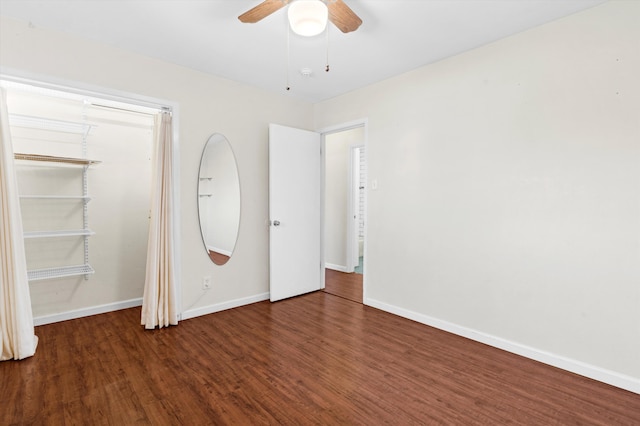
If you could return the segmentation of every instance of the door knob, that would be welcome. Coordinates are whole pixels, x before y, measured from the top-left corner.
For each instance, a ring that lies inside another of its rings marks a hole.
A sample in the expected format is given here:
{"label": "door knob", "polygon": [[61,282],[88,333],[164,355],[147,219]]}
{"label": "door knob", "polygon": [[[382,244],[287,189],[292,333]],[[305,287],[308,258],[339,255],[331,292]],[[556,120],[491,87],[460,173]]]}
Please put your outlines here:
{"label": "door knob", "polygon": [[274,220],[273,223],[274,226],[278,226],[280,225],[280,221],[276,220]]}

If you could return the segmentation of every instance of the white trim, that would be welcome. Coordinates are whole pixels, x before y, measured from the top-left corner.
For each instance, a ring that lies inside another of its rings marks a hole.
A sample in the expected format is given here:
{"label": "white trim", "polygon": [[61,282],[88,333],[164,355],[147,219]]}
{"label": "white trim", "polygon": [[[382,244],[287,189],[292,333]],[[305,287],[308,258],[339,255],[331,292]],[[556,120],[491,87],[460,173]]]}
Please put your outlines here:
{"label": "white trim", "polygon": [[549,365],[639,394],[640,394],[640,379],[595,366],[579,361],[558,355],[495,336],[422,314],[372,299],[364,299],[364,304],[405,318],[485,344]]}
{"label": "white trim", "polygon": [[346,266],[342,265],[338,265],[330,263],[325,263],[325,268],[338,271],[340,272],[349,273]]}
{"label": "white trim", "polygon": [[325,229],[326,193],[326,134],[320,133],[320,159],[319,157],[320,164],[320,272],[321,270],[320,289],[323,290],[326,288],[326,268],[328,267],[326,263],[326,233]]}
{"label": "white trim", "polygon": [[174,277],[176,284],[176,293],[177,300],[176,305],[178,308],[178,321],[182,320],[182,314],[181,310],[182,304],[182,285],[181,276],[182,266],[181,233],[182,224],[181,217],[182,206],[181,201],[180,181],[181,177],[180,160],[180,110],[177,103],[171,103],[172,123],[172,151],[173,185],[172,192],[174,203],[174,208],[172,213],[174,217],[173,242]]}
{"label": "white trim", "polygon": [[347,168],[347,192],[346,225],[346,238],[345,257],[346,271],[350,272],[354,272],[355,268],[358,264],[356,258],[353,257],[356,231],[354,224],[354,220],[353,215],[357,214],[354,208],[355,196],[354,192],[355,182],[354,176],[355,168],[353,163],[354,161],[354,144],[349,144],[348,151],[346,156]]}
{"label": "white trim", "polygon": [[262,301],[269,300],[270,296],[269,292],[265,293],[259,294],[253,296],[232,300],[225,302],[216,304],[194,309],[187,310],[182,313],[182,320],[193,318],[230,309]]}
{"label": "white trim", "polygon": [[137,298],[128,300],[79,309],[48,315],[40,316],[34,318],[34,326],[39,326],[74,319],[125,309],[142,305],[142,298]]}
{"label": "white trim", "polygon": [[[360,179],[356,179],[360,177],[360,156],[355,154],[357,150],[366,148],[364,141],[350,144],[348,150],[348,181],[347,185],[348,189],[347,227],[346,262],[348,272],[354,272],[359,264],[359,252],[358,233],[359,229],[358,224],[360,219],[359,214],[359,197],[360,191],[359,187]],[[364,126],[362,126],[363,130],[364,137]]]}
{"label": "white trim", "polygon": [[[368,118],[362,118],[340,124],[326,127],[316,131],[324,135],[345,131],[360,127],[364,127],[367,128],[368,124]],[[366,137],[365,139],[365,146],[366,144]]]}

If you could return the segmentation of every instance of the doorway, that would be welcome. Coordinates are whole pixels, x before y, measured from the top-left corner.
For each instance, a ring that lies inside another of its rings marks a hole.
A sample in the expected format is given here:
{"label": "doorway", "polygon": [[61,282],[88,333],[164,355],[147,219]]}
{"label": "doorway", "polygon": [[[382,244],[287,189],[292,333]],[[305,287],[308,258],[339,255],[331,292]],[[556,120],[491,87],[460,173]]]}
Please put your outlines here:
{"label": "doorway", "polygon": [[361,303],[363,299],[365,253],[366,183],[365,122],[342,127],[324,133],[323,143],[324,163],[324,247],[325,269],[325,292]]}

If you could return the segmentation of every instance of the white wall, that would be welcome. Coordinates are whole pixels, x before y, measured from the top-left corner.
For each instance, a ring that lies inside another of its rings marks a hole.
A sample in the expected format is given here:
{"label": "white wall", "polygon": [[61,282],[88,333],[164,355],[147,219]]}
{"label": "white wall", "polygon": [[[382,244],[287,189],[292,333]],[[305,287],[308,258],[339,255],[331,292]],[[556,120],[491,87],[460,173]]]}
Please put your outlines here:
{"label": "white wall", "polygon": [[[180,158],[181,244],[179,248],[181,257],[182,308],[187,317],[256,298],[264,298],[269,290],[268,280],[267,169],[268,124],[272,122],[302,128],[312,128],[312,105],[174,65],[91,42],[59,32],[29,27],[28,23],[2,17],[0,28],[0,72],[18,70],[22,73],[40,75],[55,80],[60,80],[163,99],[179,103]],[[238,163],[242,193],[242,214],[238,241],[234,254],[224,267],[213,264],[204,250],[198,223],[197,196],[198,169],[202,150],[209,136],[216,131],[225,135],[231,143]],[[83,303],[87,306],[114,302],[113,296],[99,300],[86,298]],[[213,289],[202,291],[202,278],[205,274],[212,277]]]}
{"label": "white wall", "polygon": [[333,269],[345,271],[347,267],[347,246],[348,226],[349,176],[350,146],[354,144],[360,144],[364,142],[364,127],[358,127],[350,130],[327,134],[325,138],[325,240],[325,258],[326,266]]}
{"label": "white wall", "polygon": [[378,180],[378,190],[368,192],[367,277],[365,302],[423,321],[452,327],[510,346],[567,360],[617,378],[640,393],[640,68],[640,2],[614,1],[440,62],[315,105],[316,129],[368,117],[368,181]]}

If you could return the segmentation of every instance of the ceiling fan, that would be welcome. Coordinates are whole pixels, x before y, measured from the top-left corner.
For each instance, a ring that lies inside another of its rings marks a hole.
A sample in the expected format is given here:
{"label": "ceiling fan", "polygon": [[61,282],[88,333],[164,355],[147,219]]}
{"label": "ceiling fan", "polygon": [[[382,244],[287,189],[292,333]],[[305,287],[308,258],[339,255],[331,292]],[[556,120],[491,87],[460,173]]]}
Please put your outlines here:
{"label": "ceiling fan", "polygon": [[[315,0],[318,2],[324,3],[328,9],[328,20],[332,22],[338,29],[344,33],[355,31],[362,24],[362,20],[341,0]],[[264,0],[263,2],[239,16],[238,19],[244,23],[255,23],[277,11],[290,3],[292,4],[296,2],[295,0]]]}

